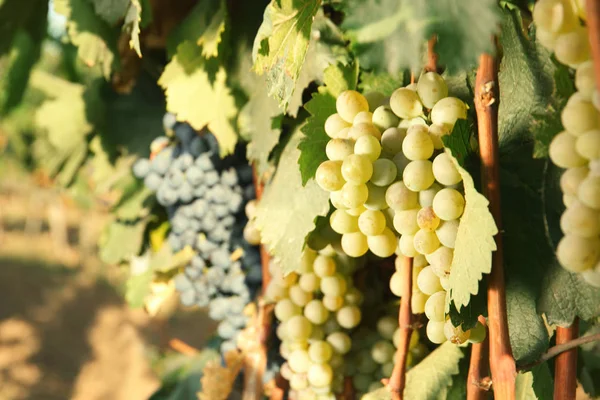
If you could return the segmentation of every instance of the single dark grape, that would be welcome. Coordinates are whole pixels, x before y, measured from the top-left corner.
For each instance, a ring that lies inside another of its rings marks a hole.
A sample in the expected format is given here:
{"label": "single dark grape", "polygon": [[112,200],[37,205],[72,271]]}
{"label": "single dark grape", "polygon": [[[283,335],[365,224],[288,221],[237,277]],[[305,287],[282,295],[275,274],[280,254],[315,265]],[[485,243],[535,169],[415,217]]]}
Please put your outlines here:
{"label": "single dark grape", "polygon": [[176,137],[181,141],[184,146],[188,146],[196,134],[196,133],[190,125],[184,123],[182,124],[177,124],[174,129]]}

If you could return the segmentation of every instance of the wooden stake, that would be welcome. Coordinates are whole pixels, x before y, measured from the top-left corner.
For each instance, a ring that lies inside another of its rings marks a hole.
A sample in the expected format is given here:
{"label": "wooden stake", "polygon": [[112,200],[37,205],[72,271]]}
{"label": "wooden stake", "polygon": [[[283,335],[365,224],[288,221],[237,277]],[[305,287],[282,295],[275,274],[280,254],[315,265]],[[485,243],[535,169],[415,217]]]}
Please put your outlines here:
{"label": "wooden stake", "polygon": [[475,92],[475,105],[477,113],[479,142],[482,167],[483,190],[490,203],[489,207],[499,231],[495,238],[497,249],[492,256],[492,268],[488,281],[488,316],[490,357],[489,361],[491,370],[495,399],[510,400],[515,398],[515,390],[516,368],[510,344],[508,330],[504,273],[500,199],[499,159],[498,144],[498,106],[499,100],[498,91],[497,66],[493,56],[484,53],[480,58],[480,63],[476,77]]}

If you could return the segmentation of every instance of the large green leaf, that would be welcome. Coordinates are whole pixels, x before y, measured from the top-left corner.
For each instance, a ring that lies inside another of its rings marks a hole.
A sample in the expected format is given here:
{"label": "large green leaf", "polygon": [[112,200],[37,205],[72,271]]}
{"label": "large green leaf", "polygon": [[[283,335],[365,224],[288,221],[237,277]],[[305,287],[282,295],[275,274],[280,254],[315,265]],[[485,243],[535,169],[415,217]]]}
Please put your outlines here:
{"label": "large green leaf", "polygon": [[220,43],[221,43],[226,26],[227,12],[225,1],[221,0],[201,0],[196,5],[186,17],[183,22],[176,26],[167,39],[167,52],[170,57],[177,55],[177,48],[183,41],[190,41],[202,47],[201,53],[206,58],[217,57]]}
{"label": "large green leaf", "polygon": [[476,64],[478,56],[482,53],[492,51],[492,36],[497,32],[498,10],[496,0],[486,0],[475,2],[467,2],[455,0],[425,0],[421,1],[397,0],[348,0],[340,4],[345,16],[342,26],[349,34],[352,46],[364,66],[371,69],[396,73],[402,69],[409,68],[416,71],[422,66],[426,41],[436,33],[440,39],[436,48],[440,64],[451,70],[459,70]]}
{"label": "large green leaf", "polygon": [[237,139],[237,135],[232,124],[237,114],[237,108],[235,99],[227,83],[227,72],[223,66],[218,66],[214,75],[202,54],[202,49],[194,43],[187,41],[178,46],[177,54],[166,67],[159,80],[159,84],[165,89],[167,101],[167,110],[177,115],[178,120],[186,121],[195,129],[200,130],[206,126],[212,132],[219,142],[221,157],[233,152]]}
{"label": "large green leaf", "polygon": [[4,55],[11,48],[16,34],[20,31],[25,31],[29,33],[34,41],[41,41],[46,32],[46,22],[48,6],[48,2],[44,0],[4,0],[0,2],[0,56]]}
{"label": "large green leaf", "polygon": [[315,228],[315,217],[328,215],[329,207],[329,198],[328,193],[324,191],[314,181],[308,182],[304,187],[297,163],[300,152],[297,147],[302,135],[298,129],[293,134],[282,153],[277,171],[273,179],[267,186],[258,207],[256,221],[258,227],[261,231],[262,240],[272,254],[280,260],[281,267],[285,273],[298,270],[306,236]]}
{"label": "large green leaf", "polygon": [[[455,304],[458,310],[469,303],[471,296],[478,293],[479,281],[483,278],[483,274],[487,274],[491,271],[492,253],[497,249],[494,237],[498,232],[494,219],[488,208],[489,202],[475,187],[473,180],[469,173],[452,158],[461,176],[465,193],[465,208],[460,220],[454,251],[451,271],[449,279],[450,293],[449,297]],[[447,148],[447,152],[451,155],[451,150]]]}
{"label": "large green leaf", "polygon": [[[21,102],[25,93],[31,71],[33,67],[40,57],[42,42],[46,33],[47,21],[48,3],[44,2],[41,4],[35,5],[29,14],[25,12],[28,16],[23,25],[20,29],[14,32],[14,36],[3,37],[1,41],[13,41],[7,44],[12,47],[8,58],[8,64],[7,69],[2,76],[0,90],[0,114],[6,114]],[[0,8],[0,15],[5,12],[4,8]],[[1,17],[0,19],[0,25],[4,24]],[[4,45],[0,44],[0,48]]]}
{"label": "large green leaf", "polygon": [[262,179],[269,166],[269,155],[278,142],[281,132],[280,120],[274,119],[281,114],[277,101],[272,97],[268,95],[266,79],[264,76],[258,76],[250,70],[252,63],[250,51],[243,49],[240,53],[239,82],[249,97],[248,101],[241,110],[238,120],[238,127],[241,135],[248,140],[247,153],[248,160],[255,166],[258,177]]}
{"label": "large green leaf", "polygon": [[[453,376],[459,373],[459,362],[464,356],[462,350],[457,346],[447,341],[436,349],[418,364],[409,371],[406,376],[406,384],[404,392],[404,398],[408,399],[431,400],[446,400],[453,381]],[[362,400],[392,400],[391,392],[385,387],[363,396]]]}
{"label": "large green leaf", "polygon": [[105,78],[109,77],[112,69],[117,68],[119,64],[117,56],[116,45],[116,37],[115,33],[104,19],[100,18],[94,11],[94,5],[90,2],[86,0],[56,0],[53,2],[55,11],[67,18],[67,32],[70,40],[78,49],[78,56],[87,66],[91,67],[99,65],[101,71]]}
{"label": "large green leaf", "polygon": [[146,219],[140,219],[132,222],[118,221],[114,221],[107,226],[100,240],[100,258],[105,262],[109,264],[116,264],[129,259],[139,253],[143,242],[143,236],[148,220]]}
{"label": "large green leaf", "polygon": [[282,109],[286,109],[293,92],[308,50],[311,34],[313,19],[319,9],[320,0],[272,0],[265,10],[263,23],[259,29],[254,46],[254,70],[260,74],[266,73],[269,94],[275,97]]}

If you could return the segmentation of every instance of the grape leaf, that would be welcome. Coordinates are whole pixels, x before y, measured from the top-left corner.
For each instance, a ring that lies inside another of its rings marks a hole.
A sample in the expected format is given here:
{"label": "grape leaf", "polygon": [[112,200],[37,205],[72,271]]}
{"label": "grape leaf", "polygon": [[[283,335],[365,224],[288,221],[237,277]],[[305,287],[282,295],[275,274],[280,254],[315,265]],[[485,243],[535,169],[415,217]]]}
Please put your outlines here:
{"label": "grape leaf", "polygon": [[[498,16],[496,0],[487,0],[474,3],[453,0],[429,0],[417,2],[406,0],[401,1],[389,0],[349,0],[342,3],[341,8],[345,15],[342,27],[348,32],[352,47],[358,56],[363,67],[377,71],[386,71],[392,74],[406,68],[416,71],[423,65],[425,42],[436,33],[439,39],[436,49],[440,64],[454,71],[475,65],[479,54],[493,50],[491,38],[497,31]],[[464,24],[465,18],[472,23]]]}
{"label": "grape leaf", "polygon": [[[45,101],[37,110],[35,114],[35,123],[38,128],[47,132],[49,143],[60,152],[64,153],[73,150],[91,131],[93,127],[87,119],[86,110],[86,104],[84,98],[84,86],[77,84],[63,81],[63,91],[59,96],[53,99]],[[63,122],[69,120],[69,125]]]}
{"label": "grape leaf", "polygon": [[548,363],[543,363],[533,367],[531,370],[533,377],[533,388],[534,392],[538,399],[543,400],[549,400],[553,398],[553,392],[554,384],[552,375],[549,368]]}
{"label": "grape leaf", "polygon": [[372,92],[379,92],[386,96],[390,96],[397,88],[404,86],[403,73],[395,74],[390,74],[384,72],[380,73],[365,71],[361,71],[360,78],[359,88],[363,93]]}
{"label": "grape leaf", "polygon": [[254,59],[254,70],[260,74],[267,73],[267,82],[270,95],[274,96],[282,109],[286,109],[293,92],[308,50],[313,19],[319,9],[320,0],[272,0],[265,10],[263,22],[256,37],[253,51]]}
{"label": "grape leaf", "polygon": [[131,1],[126,14],[123,26],[123,29],[129,31],[131,36],[130,43],[129,41],[130,48],[134,49],[139,57],[142,57],[141,53],[139,37],[140,31],[140,25],[142,18],[142,5],[139,0],[131,0]]}
{"label": "grape leaf", "polygon": [[[48,2],[43,2],[38,5],[33,5],[33,9],[26,13],[21,8],[19,15],[26,15],[19,29],[14,32],[14,36],[0,34],[4,42],[11,46],[11,51],[8,57],[8,65],[4,71],[0,89],[0,113],[6,114],[21,102],[25,93],[33,66],[40,59],[42,42],[46,34],[47,24]],[[4,2],[0,9],[0,14],[6,13],[5,7],[10,7],[10,2]],[[9,26],[16,21],[5,22],[0,17],[0,26]],[[24,7],[21,1],[19,7]],[[4,33],[3,27],[0,32]]]}
{"label": "grape leaf", "polygon": [[585,320],[589,320],[600,315],[600,290],[589,285],[577,274],[571,273],[563,269],[558,263],[554,263],[549,269],[544,278],[538,304],[539,311],[544,313],[549,324],[553,325],[568,326],[572,323],[575,317],[578,316]]}
{"label": "grape leaf", "polygon": [[232,120],[238,115],[235,100],[226,82],[227,72],[221,65],[212,80],[202,55],[200,47],[190,42],[185,42],[178,47],[177,54],[166,67],[159,80],[159,84],[165,89],[167,101],[167,110],[177,115],[178,120],[187,122],[198,131],[207,126],[217,139],[219,143],[221,157],[233,152],[237,139],[236,133],[232,125]]}
{"label": "grape leaf", "polygon": [[445,400],[463,400],[467,398],[467,394],[468,374],[470,357],[464,357],[458,362],[459,373],[452,376],[452,383],[448,390],[448,394]]}
{"label": "grape leaf", "polygon": [[41,41],[46,32],[46,23],[48,6],[48,2],[44,0],[2,0],[0,4],[0,56],[4,55],[10,48],[13,44],[15,35],[20,31],[26,31],[34,37]]}
{"label": "grape leaf", "polygon": [[353,63],[345,66],[341,64],[334,65],[334,64],[328,66],[324,72],[324,82],[326,83],[327,89],[335,98],[342,92],[349,89],[355,89],[358,77],[359,68],[357,63]]}
{"label": "grape leaf", "polygon": [[426,4],[426,16],[431,22],[427,34],[427,38],[437,34],[438,40],[434,50],[439,58],[438,62],[450,71],[458,71],[477,64],[480,53],[493,53],[493,45],[492,38],[498,31],[499,18],[500,14],[496,0],[482,0],[475,2],[467,2],[459,0],[428,0]]}
{"label": "grape leaf", "polygon": [[163,91],[156,83],[155,79],[147,74],[143,73],[138,78],[135,85],[128,94],[120,94],[113,91],[104,94],[103,99],[106,105],[102,118],[101,141],[103,149],[111,155],[111,161],[115,161],[115,155],[122,154],[149,157],[149,147],[152,140],[164,133],[162,126],[162,117],[165,107]]}
{"label": "grape leaf", "polygon": [[[553,76],[556,70],[548,52],[531,44],[523,32],[521,19],[518,13],[506,11],[500,39],[504,51],[500,67],[499,79],[501,98],[499,111],[500,185],[502,213],[503,245],[505,265],[507,307],[510,337],[515,358],[521,363],[535,360],[547,348],[549,340],[546,327],[540,315],[541,305],[545,307],[543,311],[552,314],[555,320],[569,320],[578,313],[586,312],[586,291],[577,293],[580,288],[567,277],[560,283],[554,284],[554,280],[561,282],[562,272],[555,270],[557,262],[554,253],[555,233],[562,210],[562,198],[557,180],[558,174],[554,174],[547,160],[532,159],[535,140],[531,127],[531,115],[546,108],[547,100],[556,88]],[[545,298],[544,289],[563,290],[562,295],[573,309],[566,313],[562,305]]]}
{"label": "grape leaf", "polygon": [[517,375],[516,379],[515,396],[516,400],[549,400],[553,399],[553,379],[549,369],[547,363],[543,363],[532,368],[532,370],[527,372],[521,372]]}
{"label": "grape leaf", "polygon": [[531,372],[517,373],[515,385],[515,400],[536,400],[537,398],[534,392],[533,387],[533,375]]}
{"label": "grape leaf", "polygon": [[83,140],[72,150],[65,161],[56,177],[56,182],[63,187],[68,187],[73,181],[80,168],[85,161],[88,153],[87,143]]}
{"label": "grape leaf", "polygon": [[453,150],[447,147],[445,152],[451,156],[462,178],[465,194],[465,208],[460,220],[454,251],[454,256],[449,281],[450,291],[450,298],[455,304],[458,311],[469,303],[471,295],[478,294],[479,282],[483,276],[491,271],[492,253],[496,248],[494,237],[498,232],[494,219],[488,208],[489,201],[477,191],[471,176],[458,162],[453,156]]}
{"label": "grape leaf", "polygon": [[[450,386],[452,386],[453,376],[459,374],[459,362],[465,355],[459,347],[449,342],[446,342],[437,348],[418,364],[407,372],[406,377],[406,384],[404,392],[404,398],[409,399],[438,400],[447,400]],[[387,386],[366,394],[362,398],[362,400],[390,400],[393,398],[391,393]]]}
{"label": "grape leaf", "polygon": [[30,74],[34,64],[38,61],[41,53],[41,38],[37,39],[33,37],[27,32],[19,31],[14,38],[12,48],[7,60],[9,65],[3,74],[4,76],[1,81],[0,94],[0,113],[5,115],[21,102],[28,83]]}
{"label": "grape leaf", "polygon": [[463,352],[458,346],[446,341],[407,373],[406,380],[406,386],[404,392],[404,397],[408,399],[445,399],[449,388],[452,383],[452,376],[459,373],[459,362],[464,356]]}
{"label": "grape leaf", "polygon": [[[550,143],[556,134],[560,133],[563,129],[560,112],[564,107],[569,97],[575,92],[568,68],[558,63],[554,63],[556,69],[553,75],[553,80],[554,88],[552,96],[547,100],[547,105],[543,111],[533,114],[531,125],[532,134],[535,138],[535,142],[533,156],[536,158],[543,158],[548,157],[548,150]],[[538,48],[542,48],[541,44]]]}
{"label": "grape leaf", "polygon": [[282,268],[285,273],[297,270],[300,266],[300,260],[304,245],[306,236],[314,229],[316,217],[326,215],[329,210],[329,198],[328,193],[324,191],[313,181],[303,186],[300,172],[296,163],[301,152],[297,149],[302,133],[297,129],[292,135],[281,156],[277,171],[272,181],[267,185],[257,210],[256,223],[261,232],[263,242],[274,256],[280,259]]}
{"label": "grape leaf", "polygon": [[218,54],[218,48],[223,38],[223,34],[226,28],[227,10],[224,0],[204,0],[197,3],[190,13],[186,17],[183,22],[176,26],[167,38],[167,52],[170,57],[176,56],[179,44],[185,41],[190,41],[195,43],[202,48],[201,54],[206,58],[216,57]]}
{"label": "grape leaf", "polygon": [[155,199],[153,192],[144,186],[142,181],[135,180],[130,187],[128,192],[125,192],[118,203],[113,207],[113,213],[121,220],[134,220],[148,216]]}
{"label": "grape leaf", "polygon": [[99,254],[102,261],[108,264],[116,264],[129,259],[138,254],[143,242],[143,236],[148,220],[146,219],[140,219],[133,222],[118,221],[114,221],[107,226],[101,237],[99,242],[100,252]]}
{"label": "grape leaf", "polygon": [[[350,60],[349,56],[342,33],[336,25],[319,11],[314,19],[312,28],[313,36],[310,41],[308,49],[287,108],[287,113],[296,118],[299,109],[303,104],[303,91],[308,87],[311,82],[315,81],[319,84],[322,84],[326,78],[325,73],[326,69],[333,64],[338,64],[347,66]],[[352,79],[351,75],[359,71],[353,71],[358,65],[354,65],[355,68],[347,68],[341,70],[349,75],[347,79]],[[335,79],[333,76],[328,79]]]}
{"label": "grape leaf", "polygon": [[125,298],[129,306],[133,308],[140,308],[144,306],[145,299],[151,293],[150,286],[154,277],[154,271],[149,266],[145,271],[139,274],[130,273],[130,274],[126,282]]}
{"label": "grape leaf", "polygon": [[99,65],[103,75],[108,80],[111,70],[118,67],[118,61],[116,47],[116,35],[107,23],[95,13],[93,4],[85,0],[55,0],[53,3],[55,12],[62,15],[67,18],[66,28],[70,40],[78,49],[78,55],[87,66],[91,67]]}
{"label": "grape leaf", "polygon": [[302,182],[305,186],[309,179],[313,178],[318,167],[322,162],[327,160],[325,149],[327,143],[330,139],[325,132],[324,127],[325,121],[331,114],[336,113],[336,99],[333,92],[339,93],[342,91],[356,88],[357,80],[357,73],[356,66],[351,64],[345,66],[338,64],[330,66],[326,71],[325,79],[325,87],[319,87],[318,93],[313,93],[310,101],[305,104],[304,108],[309,112],[310,116],[301,129],[305,136],[303,138],[298,147],[301,152],[300,158],[298,160],[302,177]]}
{"label": "grape leaf", "polygon": [[460,166],[464,168],[466,159],[471,152],[470,138],[473,131],[473,126],[469,121],[461,119],[456,121],[453,130],[450,135],[446,135],[441,138],[445,147],[450,149],[453,156]]}
{"label": "grape leaf", "polygon": [[323,87],[318,93],[313,93],[311,100],[305,104],[305,108],[311,115],[301,129],[305,136],[302,139],[298,147],[301,152],[298,162],[303,185],[306,185],[309,180],[313,178],[319,165],[328,159],[325,152],[326,145],[330,139],[324,129],[325,120],[332,114],[336,112],[336,99],[327,91]]}
{"label": "grape leaf", "polygon": [[93,0],[92,3],[93,4],[95,13],[103,19],[110,25],[116,25],[119,20],[124,17],[129,7],[131,0]]}
{"label": "grape leaf", "polygon": [[244,51],[241,56],[241,64],[239,68],[239,81],[242,87],[249,96],[248,100],[241,110],[238,120],[238,129],[241,135],[249,141],[247,148],[247,156],[256,169],[257,175],[261,180],[269,165],[269,155],[279,140],[281,132],[281,123],[273,119],[281,114],[276,100],[268,95],[265,76],[258,76],[250,70],[251,62],[251,55]]}
{"label": "grape leaf", "polygon": [[[541,46],[531,42],[523,33],[523,24],[520,14],[516,11],[504,11],[500,40],[502,47],[510,50],[503,53],[499,71],[500,99],[498,114],[499,137],[502,145],[502,139],[511,137],[514,132],[528,131],[531,124],[531,115],[545,112],[548,99],[552,96],[554,89],[553,75],[555,71],[555,67],[550,58],[550,54]],[[528,81],[527,85],[521,84]]]}
{"label": "grape leaf", "polygon": [[524,364],[535,361],[547,348],[549,341],[548,331],[542,320],[536,312],[536,303],[535,294],[528,285],[522,282],[512,282],[508,281],[506,287],[508,326],[510,334],[510,342],[514,358],[520,364]]}

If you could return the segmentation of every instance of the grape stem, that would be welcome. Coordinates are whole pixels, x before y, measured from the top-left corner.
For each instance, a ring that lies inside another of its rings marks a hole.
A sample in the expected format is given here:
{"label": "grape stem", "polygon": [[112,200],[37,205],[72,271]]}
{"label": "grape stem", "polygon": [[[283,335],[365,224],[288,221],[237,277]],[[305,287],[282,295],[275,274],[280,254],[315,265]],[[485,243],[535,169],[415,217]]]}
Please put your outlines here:
{"label": "grape stem", "polygon": [[[475,343],[471,345],[471,351],[470,362],[467,380],[467,400],[482,400],[487,398],[487,392],[489,389],[489,385],[482,384],[489,375],[488,352],[489,345],[487,333],[484,341],[480,343]],[[479,316],[478,321],[486,327],[486,321],[483,316]]]}
{"label": "grape stem", "polygon": [[199,350],[189,345],[181,340],[177,338],[173,338],[168,343],[169,347],[178,352],[184,355],[189,356],[194,356],[198,354]]}
{"label": "grape stem", "polygon": [[401,293],[402,293],[401,302],[399,312],[399,321],[400,337],[395,364],[390,378],[382,381],[391,391],[393,400],[402,400],[406,381],[406,363],[409,350],[410,339],[413,331],[411,305],[412,283],[413,258],[405,257],[403,260],[400,271],[403,285]]}
{"label": "grape stem", "polygon": [[[600,341],[600,333],[596,334],[588,335],[576,338],[576,339],[565,341],[566,339],[562,338],[560,339],[561,343],[552,347],[537,360],[529,364],[524,365],[518,368],[519,371],[526,371],[532,369],[532,368],[566,352],[571,351],[577,347],[591,342]],[[570,328],[560,328],[563,330],[572,328],[573,324]],[[557,330],[557,343],[559,340]]]}
{"label": "grape stem", "polygon": [[497,249],[492,256],[492,269],[488,279],[487,301],[488,299],[489,361],[496,398],[510,400],[515,398],[516,367],[509,340],[506,305],[501,218],[498,137],[498,71],[495,58],[488,54],[482,54],[480,57],[475,86],[475,106],[477,115],[479,144],[482,167],[482,177],[484,193],[489,201],[490,210],[495,220],[499,232],[495,237]]}

